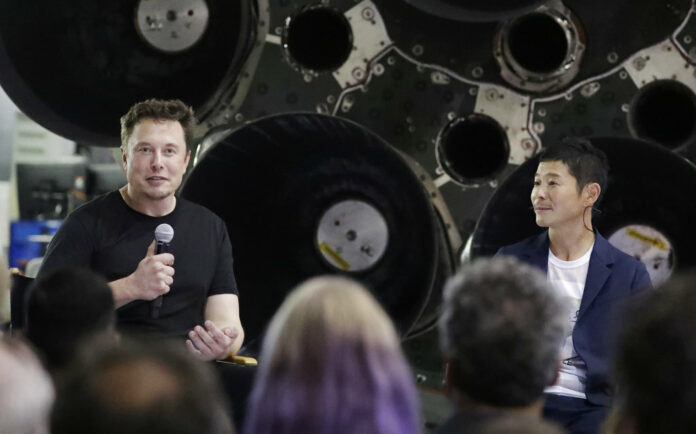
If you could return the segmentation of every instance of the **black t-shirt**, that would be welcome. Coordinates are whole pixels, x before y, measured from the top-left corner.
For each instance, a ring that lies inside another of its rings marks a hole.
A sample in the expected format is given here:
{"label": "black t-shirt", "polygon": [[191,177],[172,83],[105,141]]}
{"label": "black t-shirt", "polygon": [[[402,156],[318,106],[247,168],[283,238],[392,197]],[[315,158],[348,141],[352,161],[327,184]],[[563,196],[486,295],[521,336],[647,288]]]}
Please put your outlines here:
{"label": "black t-shirt", "polygon": [[238,294],[233,269],[231,245],[224,222],[209,210],[179,197],[173,212],[163,217],[151,217],[135,211],[126,204],[117,190],[97,198],[82,206],[69,215],[50,243],[39,275],[50,270],[67,266],[83,266],[100,273],[110,282],[131,274],[145,256],[149,245],[153,241],[155,228],[162,223],[169,223],[174,229],[174,236],[166,251],[173,254],[175,272],[170,290],[163,298],[159,319],[150,319],[149,301],[137,300],[123,306],[117,310],[117,325],[124,332],[154,332],[170,336],[183,336],[196,325],[203,323],[205,304],[208,296],[220,294]]}

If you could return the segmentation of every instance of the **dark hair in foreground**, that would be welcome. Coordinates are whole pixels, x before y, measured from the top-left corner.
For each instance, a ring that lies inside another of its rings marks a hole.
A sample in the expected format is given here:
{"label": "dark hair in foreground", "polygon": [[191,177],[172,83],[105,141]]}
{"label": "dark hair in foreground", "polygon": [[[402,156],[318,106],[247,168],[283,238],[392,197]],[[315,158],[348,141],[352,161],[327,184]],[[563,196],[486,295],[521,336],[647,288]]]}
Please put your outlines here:
{"label": "dark hair in foreground", "polygon": [[112,332],[114,328],[115,318],[113,294],[106,280],[101,276],[87,269],[73,268],[64,268],[49,272],[35,281],[28,291],[26,307],[26,337],[38,350],[48,368],[52,370],[65,366],[72,358],[79,343],[84,339],[94,334]]}
{"label": "dark hair in foreground", "polygon": [[179,122],[183,129],[187,148],[192,147],[194,129],[196,124],[193,109],[177,99],[167,100],[149,99],[144,101],[134,104],[120,120],[121,124],[121,146],[125,148],[136,124],[144,119],[163,120],[170,120]]}
{"label": "dark hair in foreground", "polygon": [[511,257],[498,257],[486,259],[479,259],[463,267],[447,283],[444,290],[443,310],[439,323],[441,348],[448,362],[450,386],[457,392],[477,402],[498,407],[527,406],[539,399],[554,377],[559,359],[559,349],[565,333],[565,309],[560,299],[554,294],[542,272]]}
{"label": "dark hair in foreground", "polygon": [[628,422],[635,427],[635,434],[661,433],[683,434],[696,432],[696,323],[696,276],[693,272],[688,275],[674,277],[657,291],[647,293],[639,297],[623,317],[625,321],[623,331],[620,335],[615,367],[618,393],[615,406],[619,421]]}
{"label": "dark hair in foreground", "polygon": [[126,340],[117,345],[95,342],[85,347],[79,358],[59,380],[57,386],[57,398],[52,417],[52,434],[229,434],[234,432],[225,410],[227,406],[222,396],[211,366],[196,360],[186,353],[180,342],[144,341]]}
{"label": "dark hair in foreground", "polygon": [[609,164],[605,153],[597,148],[587,138],[573,137],[568,137],[563,139],[558,143],[549,147],[540,153],[539,162],[556,161],[560,161],[567,165],[570,173],[577,181],[578,194],[585,186],[594,183],[599,184],[601,189],[600,195],[595,204],[599,204],[605,193],[608,181]]}
{"label": "dark hair in foreground", "polygon": [[320,277],[309,280],[297,288],[289,295],[273,318],[263,344],[259,368],[246,419],[245,432],[251,434],[312,434],[355,433],[408,434],[420,432],[419,411],[413,379],[400,349],[399,341],[391,321],[369,292],[356,282],[340,277]]}

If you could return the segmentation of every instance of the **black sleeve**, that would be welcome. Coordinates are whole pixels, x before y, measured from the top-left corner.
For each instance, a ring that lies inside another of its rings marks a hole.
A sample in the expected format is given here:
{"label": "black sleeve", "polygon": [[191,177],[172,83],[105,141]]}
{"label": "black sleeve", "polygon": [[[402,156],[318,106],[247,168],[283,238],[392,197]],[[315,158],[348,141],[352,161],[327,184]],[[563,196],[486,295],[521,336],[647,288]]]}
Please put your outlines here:
{"label": "black sleeve", "polygon": [[68,217],[63,223],[52,239],[45,254],[39,273],[38,277],[51,270],[71,266],[78,266],[89,268],[94,245],[92,236],[79,219]]}
{"label": "black sleeve", "polygon": [[223,222],[219,220],[218,225],[218,232],[220,233],[218,250],[217,263],[213,280],[208,292],[208,296],[223,294],[238,294],[236,282],[234,275],[233,266],[232,247],[227,230]]}

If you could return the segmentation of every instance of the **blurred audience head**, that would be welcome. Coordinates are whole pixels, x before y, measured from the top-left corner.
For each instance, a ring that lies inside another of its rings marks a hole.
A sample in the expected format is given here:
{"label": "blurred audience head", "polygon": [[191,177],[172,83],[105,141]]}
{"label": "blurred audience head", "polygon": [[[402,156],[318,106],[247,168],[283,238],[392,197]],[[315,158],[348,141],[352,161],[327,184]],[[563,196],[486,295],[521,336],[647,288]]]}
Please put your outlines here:
{"label": "blurred audience head", "polygon": [[610,420],[615,426],[609,432],[616,432],[640,434],[667,433],[675,434],[696,432],[696,332],[696,274],[674,277],[657,291],[650,292],[638,298],[624,314],[615,364],[617,391],[614,410]]}
{"label": "blurred audience head", "polygon": [[89,342],[68,369],[58,378],[56,402],[52,417],[52,434],[121,434],[228,434],[234,432],[226,411],[227,406],[211,366],[193,359],[180,343],[157,341],[138,341],[126,339],[119,343]]}
{"label": "blurred audience head", "polygon": [[555,377],[559,360],[561,343],[565,333],[565,307],[549,286],[543,273],[510,257],[497,257],[486,259],[480,259],[462,267],[445,285],[442,315],[439,322],[440,342],[447,364],[447,379],[450,392],[459,405],[467,404],[500,407],[525,407],[538,403],[546,386],[550,385]]}
{"label": "blurred audience head", "polygon": [[246,419],[245,432],[254,434],[313,433],[389,433],[407,434],[420,431],[420,419],[416,392],[410,371],[401,351],[398,337],[388,316],[369,292],[359,284],[344,277],[316,277],[300,285],[286,299],[272,320],[263,343],[259,368]]}
{"label": "blurred audience head", "polygon": [[0,338],[0,434],[43,434],[49,432],[49,418],[54,399],[54,388],[50,377],[41,365],[38,359],[28,347],[16,339]]}
{"label": "blurred audience head", "polygon": [[49,370],[59,369],[70,361],[80,341],[94,334],[114,334],[115,316],[113,294],[106,280],[99,275],[87,269],[67,268],[53,271],[36,280],[29,289],[27,297],[25,330],[27,339],[36,347]]}

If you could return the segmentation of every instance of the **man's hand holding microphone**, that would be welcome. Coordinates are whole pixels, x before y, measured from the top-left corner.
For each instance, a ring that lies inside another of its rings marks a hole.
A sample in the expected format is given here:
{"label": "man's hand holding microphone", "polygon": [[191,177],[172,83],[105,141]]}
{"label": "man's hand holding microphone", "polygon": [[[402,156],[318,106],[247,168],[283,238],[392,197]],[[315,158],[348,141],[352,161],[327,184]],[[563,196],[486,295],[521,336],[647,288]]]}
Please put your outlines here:
{"label": "man's hand holding microphone", "polygon": [[[123,278],[110,283],[113,291],[117,308],[136,300],[153,300],[151,307],[151,315],[155,314],[154,310],[157,309],[156,315],[159,315],[158,308],[154,307],[156,302],[161,307],[161,296],[169,292],[173,282],[174,270],[174,256],[164,251],[164,245],[170,243],[174,233],[173,228],[167,224],[160,224],[155,231],[155,238],[149,246],[145,257],[141,260],[133,273]],[[157,236],[161,237],[158,242]]]}
{"label": "man's hand holding microphone", "polygon": [[[135,271],[124,278],[110,283],[113,291],[117,308],[135,300],[151,300],[150,307],[150,318],[155,319],[159,318],[161,308],[163,304],[163,295],[168,293],[173,283],[174,271],[174,256],[166,251],[174,235],[174,229],[166,223],[158,225],[155,231],[155,239],[149,246],[145,256],[139,263]],[[228,356],[238,335],[238,331],[232,327],[218,328],[213,321],[206,320],[203,325],[197,325],[188,334],[186,344],[190,352],[197,358],[203,360],[223,359]]]}

